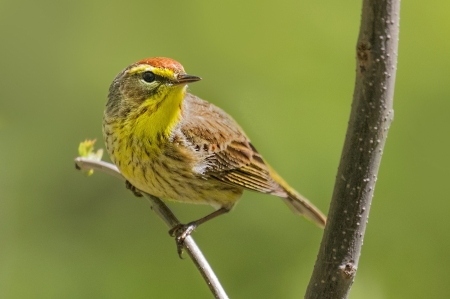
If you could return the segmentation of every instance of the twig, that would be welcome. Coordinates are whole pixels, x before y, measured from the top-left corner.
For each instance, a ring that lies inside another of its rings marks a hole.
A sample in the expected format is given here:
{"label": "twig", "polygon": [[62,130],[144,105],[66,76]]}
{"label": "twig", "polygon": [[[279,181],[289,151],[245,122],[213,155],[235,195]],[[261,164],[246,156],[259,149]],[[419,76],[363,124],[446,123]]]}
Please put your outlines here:
{"label": "twig", "polygon": [[[215,274],[192,237],[188,236],[184,241],[184,248],[194,263],[216,299],[227,299],[228,297]],[[92,169],[101,171],[123,180],[126,180],[120,173],[116,166],[103,161],[97,161],[82,157],[78,157],[74,160],[78,169],[88,170]],[[152,209],[163,221],[170,229],[181,223],[179,221],[168,207],[158,198],[144,192],[140,191],[149,201]]]}
{"label": "twig", "polygon": [[332,199],[326,227],[313,273],[305,297],[306,299],[317,298],[347,298],[356,273],[378,171],[387,135],[393,116],[392,110],[397,60],[400,0],[363,0],[361,26],[357,46],[357,73],[351,114]]}

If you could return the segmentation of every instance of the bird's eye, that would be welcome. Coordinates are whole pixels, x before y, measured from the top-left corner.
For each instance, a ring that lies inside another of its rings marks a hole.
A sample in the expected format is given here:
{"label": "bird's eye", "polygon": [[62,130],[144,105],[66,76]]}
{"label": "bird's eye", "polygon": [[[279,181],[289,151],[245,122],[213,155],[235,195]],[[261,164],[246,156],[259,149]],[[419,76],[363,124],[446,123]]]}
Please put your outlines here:
{"label": "bird's eye", "polygon": [[142,78],[145,82],[150,83],[154,81],[155,81],[156,77],[154,73],[149,71],[142,73]]}

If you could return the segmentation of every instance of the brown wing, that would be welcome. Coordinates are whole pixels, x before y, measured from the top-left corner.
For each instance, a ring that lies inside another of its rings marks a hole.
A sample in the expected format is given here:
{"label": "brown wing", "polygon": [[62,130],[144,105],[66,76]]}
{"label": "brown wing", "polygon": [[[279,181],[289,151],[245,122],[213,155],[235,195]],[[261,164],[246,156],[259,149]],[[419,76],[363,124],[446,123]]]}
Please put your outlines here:
{"label": "brown wing", "polygon": [[186,139],[193,147],[197,151],[205,153],[204,158],[201,163],[204,163],[204,174],[208,176],[230,184],[239,186],[251,190],[263,193],[268,193],[283,197],[287,195],[283,188],[272,179],[269,169],[263,160],[261,156],[252,145],[247,137],[238,124],[227,114],[219,108],[188,93],[184,99],[183,110],[183,119],[180,130]]}
{"label": "brown wing", "polygon": [[192,95],[187,94],[183,105],[183,118],[180,129],[187,144],[197,151],[200,157],[200,165],[195,166],[205,175],[223,182],[258,192],[271,194],[282,197],[290,208],[295,212],[302,215],[311,220],[321,227],[325,227],[326,217],[316,207],[290,187],[283,179],[264,162],[261,156],[252,145],[246,135],[235,121],[221,109]]}

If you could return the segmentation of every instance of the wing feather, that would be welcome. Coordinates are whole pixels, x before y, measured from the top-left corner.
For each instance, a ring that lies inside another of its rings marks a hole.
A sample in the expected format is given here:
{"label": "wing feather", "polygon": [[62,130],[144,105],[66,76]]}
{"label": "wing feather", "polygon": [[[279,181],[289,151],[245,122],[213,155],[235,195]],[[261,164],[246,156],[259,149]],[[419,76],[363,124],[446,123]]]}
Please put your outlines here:
{"label": "wing feather", "polygon": [[272,179],[270,171],[263,159],[250,142],[248,138],[238,124],[227,114],[219,108],[190,94],[187,94],[184,101],[183,112],[183,121],[180,129],[185,138],[196,150],[204,152],[204,159],[200,162],[206,165],[204,174],[228,184],[239,186],[243,188],[263,193],[268,193],[280,196],[287,196],[282,187]]}

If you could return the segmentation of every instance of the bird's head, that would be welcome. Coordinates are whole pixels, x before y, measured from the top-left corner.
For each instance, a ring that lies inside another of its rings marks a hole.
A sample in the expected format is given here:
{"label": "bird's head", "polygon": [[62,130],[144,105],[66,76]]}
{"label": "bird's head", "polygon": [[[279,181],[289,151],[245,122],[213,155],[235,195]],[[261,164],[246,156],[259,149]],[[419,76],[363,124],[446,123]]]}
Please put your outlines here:
{"label": "bird's head", "polygon": [[132,111],[140,107],[144,104],[156,107],[158,107],[165,101],[170,101],[173,99],[183,98],[186,91],[186,87],[188,83],[199,81],[202,78],[195,76],[186,74],[182,65],[173,59],[161,57],[154,57],[141,60],[130,65],[117,75],[110,87],[106,112],[110,116],[126,117]]}

